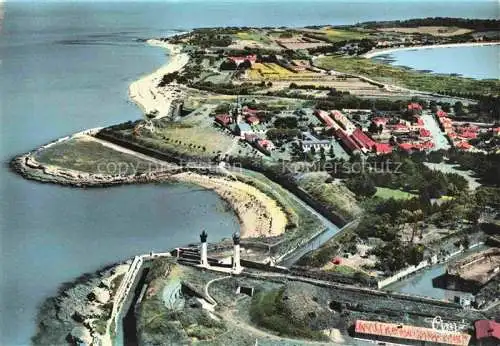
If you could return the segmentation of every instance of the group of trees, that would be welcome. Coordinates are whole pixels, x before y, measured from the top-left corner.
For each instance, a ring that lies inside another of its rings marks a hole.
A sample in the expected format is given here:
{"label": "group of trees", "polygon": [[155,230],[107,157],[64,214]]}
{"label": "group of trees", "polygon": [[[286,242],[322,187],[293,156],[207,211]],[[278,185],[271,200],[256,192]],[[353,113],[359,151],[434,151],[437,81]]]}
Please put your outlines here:
{"label": "group of trees", "polygon": [[500,187],[500,155],[496,154],[491,154],[487,155],[480,153],[465,152],[456,150],[450,150],[447,155],[450,162],[459,164],[462,169],[473,171],[480,179],[484,185]]}
{"label": "group of trees", "polygon": [[[337,92],[337,95],[330,95],[329,97],[321,99],[316,102],[316,108],[325,110],[344,109],[344,108],[351,109],[370,109],[382,111],[400,111],[406,108],[409,101],[419,102],[420,100],[415,99],[407,100],[371,99],[360,98],[356,96],[342,93],[340,96]],[[424,109],[426,105],[424,101],[423,103]]]}
{"label": "group of trees", "polygon": [[251,63],[250,61],[246,59],[242,62],[239,64],[230,59],[227,59],[222,62],[220,66],[220,70],[235,70],[237,69],[242,71],[251,68]]}
{"label": "group of trees", "polygon": [[266,136],[267,138],[271,140],[288,141],[292,140],[296,138],[300,135],[300,130],[296,129],[284,128],[272,128],[267,131]]}
{"label": "group of trees", "polygon": [[473,19],[461,18],[439,17],[426,17],[428,18],[423,18],[403,20],[398,20],[378,22],[373,21],[357,24],[357,26],[362,26],[368,28],[398,27],[408,27],[431,26],[445,26],[466,28],[478,31],[486,31],[491,30],[496,31],[500,25],[500,20],[494,19]]}

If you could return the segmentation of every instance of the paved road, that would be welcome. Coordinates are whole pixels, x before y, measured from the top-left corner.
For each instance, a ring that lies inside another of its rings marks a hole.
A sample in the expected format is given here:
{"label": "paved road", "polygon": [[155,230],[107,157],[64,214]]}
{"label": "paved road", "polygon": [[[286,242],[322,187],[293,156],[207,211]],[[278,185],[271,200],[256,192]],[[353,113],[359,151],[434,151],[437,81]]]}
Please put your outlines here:
{"label": "paved road", "polygon": [[435,147],[431,150],[437,151],[442,149],[446,150],[450,148],[450,145],[444,133],[440,128],[436,120],[431,113],[425,111],[421,117],[424,123],[425,128],[429,130],[431,134]]}

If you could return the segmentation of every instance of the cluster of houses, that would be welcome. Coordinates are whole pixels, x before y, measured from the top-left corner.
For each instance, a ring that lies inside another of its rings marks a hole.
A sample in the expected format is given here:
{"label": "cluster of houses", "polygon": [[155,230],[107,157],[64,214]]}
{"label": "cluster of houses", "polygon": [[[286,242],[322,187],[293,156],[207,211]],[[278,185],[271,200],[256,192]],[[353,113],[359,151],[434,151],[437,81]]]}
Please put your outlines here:
{"label": "cluster of houses", "polygon": [[407,152],[431,150],[435,145],[430,131],[426,128],[423,120],[420,115],[422,111],[422,106],[417,103],[410,103],[407,110],[412,116],[412,121],[401,119],[395,119],[395,120],[383,117],[377,117],[371,120],[373,123],[379,130],[377,134],[377,138],[386,140],[391,139],[400,150]]}
{"label": "cluster of houses", "polygon": [[373,152],[377,154],[387,154],[392,152],[392,148],[389,144],[376,142],[357,127],[343,114],[339,111],[336,110],[329,112],[321,110],[316,110],[314,114],[326,125],[327,130],[332,131],[333,134],[343,146],[346,151],[352,154]]}
{"label": "cluster of houses", "polygon": [[274,143],[268,139],[262,138],[263,132],[254,130],[253,126],[258,125],[260,120],[257,114],[258,110],[244,106],[241,111],[241,117],[235,116],[234,117],[228,114],[219,114],[215,116],[215,122],[220,125],[230,130],[234,134],[238,136],[265,154],[270,156],[271,151],[275,149]]}
{"label": "cluster of houses", "polygon": [[436,113],[436,116],[441,129],[446,135],[453,146],[459,149],[468,151],[473,150],[473,146],[469,142],[469,140],[477,138],[479,130],[479,127],[474,125],[454,125],[452,119],[449,118],[447,113],[442,110],[438,110]]}
{"label": "cluster of houses", "polygon": [[430,131],[426,128],[423,120],[420,116],[422,109],[421,105],[417,103],[412,103],[408,105],[408,111],[412,116],[412,121],[410,121],[398,118],[378,117],[371,119],[372,127],[377,130],[372,131],[372,137],[365,133],[362,129],[357,127],[343,114],[336,110],[329,112],[320,110],[316,110],[315,114],[339,141],[347,152],[351,154],[362,153],[373,153],[377,155],[389,154],[396,148],[405,152],[422,151],[431,150],[435,145]]}

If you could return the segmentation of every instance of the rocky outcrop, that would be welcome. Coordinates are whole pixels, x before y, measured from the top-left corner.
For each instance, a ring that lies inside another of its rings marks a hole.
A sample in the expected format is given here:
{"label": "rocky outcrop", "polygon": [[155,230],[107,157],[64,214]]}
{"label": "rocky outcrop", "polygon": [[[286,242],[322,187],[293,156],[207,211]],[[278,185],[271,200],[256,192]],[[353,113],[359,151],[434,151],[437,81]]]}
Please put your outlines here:
{"label": "rocky outcrop", "polygon": [[72,329],[71,333],[68,336],[68,341],[71,343],[78,345],[91,345],[93,341],[93,339],[90,332],[86,327],[80,326]]}

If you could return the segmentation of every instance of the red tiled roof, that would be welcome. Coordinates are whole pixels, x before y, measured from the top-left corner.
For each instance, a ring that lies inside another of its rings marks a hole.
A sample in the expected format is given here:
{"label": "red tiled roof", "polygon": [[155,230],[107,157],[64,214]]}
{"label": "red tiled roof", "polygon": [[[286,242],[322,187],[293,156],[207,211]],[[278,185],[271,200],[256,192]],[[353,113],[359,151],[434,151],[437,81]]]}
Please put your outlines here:
{"label": "red tiled roof", "polygon": [[447,331],[445,334],[441,331],[428,328],[406,325],[373,321],[356,320],[355,325],[355,332],[357,333],[382,336],[398,338],[409,340],[416,340],[444,344],[467,346],[470,340],[471,336],[465,333]]}
{"label": "red tiled roof", "polygon": [[256,61],[257,57],[254,53],[253,55],[241,56],[231,56],[228,58],[236,63],[240,63],[246,60],[248,60],[253,63]]}
{"label": "red tiled roof", "polygon": [[481,340],[479,339],[487,338],[491,337],[500,340],[500,323],[494,322],[496,321],[486,320],[479,320],[475,322],[476,339]]}
{"label": "red tiled roof", "polygon": [[424,124],[424,122],[422,118],[420,117],[418,117],[417,120],[417,124],[423,126]]}
{"label": "red tiled roof", "polygon": [[327,112],[320,110],[316,110],[315,113],[315,115],[329,127],[333,127],[336,125],[333,119],[329,116]]}
{"label": "red tiled roof", "polygon": [[247,114],[251,114],[255,115],[258,111],[257,109],[253,109],[248,107],[249,106],[244,106],[246,107],[243,107],[242,111]]}
{"label": "red tiled roof", "polygon": [[372,119],[372,122],[378,126],[379,125],[383,125],[388,124],[386,123],[390,120],[387,118],[381,117],[377,117]]}
{"label": "red tiled roof", "polygon": [[464,138],[471,139],[477,138],[477,133],[475,132],[469,131],[465,131],[460,133],[460,137]]}
{"label": "red tiled roof", "polygon": [[455,143],[455,147],[456,147],[460,149],[467,150],[473,147],[472,146],[472,145],[465,141],[463,141]]}
{"label": "red tiled roof", "polygon": [[222,124],[222,125],[226,125],[232,123],[232,118],[227,114],[220,114],[215,117],[215,121],[216,121]]}
{"label": "red tiled roof", "polygon": [[422,106],[418,103],[410,103],[408,106],[408,110],[422,110]]}
{"label": "red tiled roof", "polygon": [[387,154],[392,152],[392,146],[388,144],[384,143],[377,143],[374,145],[374,149],[377,154]]}
{"label": "red tiled roof", "polygon": [[440,117],[446,117],[447,115],[447,113],[441,110],[438,110],[436,113],[437,116]]}
{"label": "red tiled roof", "polygon": [[258,124],[260,122],[259,118],[258,118],[254,116],[250,116],[246,118],[246,121],[250,124]]}
{"label": "red tiled roof", "polygon": [[356,143],[356,142],[351,139],[342,129],[338,129],[334,132],[337,136],[349,150],[354,151],[359,150],[360,148]]}
{"label": "red tiled roof", "polygon": [[351,137],[358,142],[359,145],[366,148],[367,149],[371,149],[375,144],[375,142],[369,137],[360,129],[356,128],[353,132]]}
{"label": "red tiled roof", "polygon": [[419,132],[421,137],[429,137],[431,136],[431,132],[428,130],[424,128],[421,128]]}
{"label": "red tiled roof", "polygon": [[347,117],[339,111],[337,110],[332,110],[331,113],[336,122],[340,124],[345,129],[346,129],[350,126],[354,126],[353,125]]}
{"label": "red tiled roof", "polygon": [[408,151],[412,150],[413,149],[413,145],[410,143],[401,143],[397,145],[399,146],[398,147],[403,150]]}

